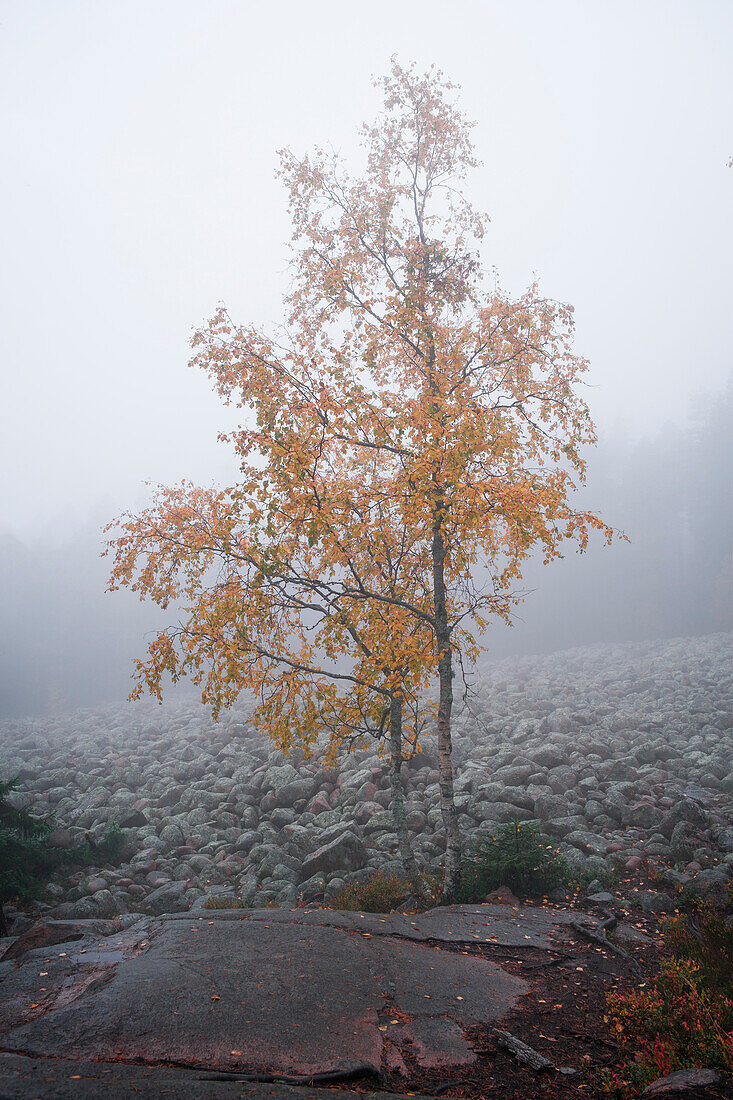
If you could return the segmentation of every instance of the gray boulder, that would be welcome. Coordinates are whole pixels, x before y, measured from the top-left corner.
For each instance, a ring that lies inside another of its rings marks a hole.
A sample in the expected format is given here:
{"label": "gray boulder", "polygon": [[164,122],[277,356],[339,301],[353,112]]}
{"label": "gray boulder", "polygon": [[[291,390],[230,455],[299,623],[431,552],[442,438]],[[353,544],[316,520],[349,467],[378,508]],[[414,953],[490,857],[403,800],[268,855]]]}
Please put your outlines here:
{"label": "gray boulder", "polygon": [[638,895],[642,910],[647,912],[662,913],[670,913],[674,911],[675,907],[673,900],[668,894],[651,891],[646,891]]}
{"label": "gray boulder", "polygon": [[670,839],[674,828],[680,821],[686,821],[700,829],[707,828],[709,823],[709,814],[699,803],[692,799],[683,798],[664,815],[659,825],[660,831]]}
{"label": "gray boulder", "polygon": [[101,914],[101,908],[96,897],[84,897],[75,902],[69,912],[68,916],[72,919],[86,920],[87,919],[99,918]]}
{"label": "gray boulder", "polygon": [[99,916],[103,919],[110,919],[126,911],[126,907],[107,889],[97,891],[94,895],[94,902],[99,906]]}
{"label": "gray boulder", "polygon": [[694,879],[684,887],[683,894],[686,899],[699,899],[708,901],[715,907],[724,908],[730,898],[731,881],[728,875],[728,868],[724,865],[698,872]]}
{"label": "gray boulder", "polygon": [[151,892],[146,899],[146,905],[154,915],[160,915],[164,913],[173,913],[189,911],[189,903],[186,895],[188,886],[182,881],[174,881],[161,886]]}
{"label": "gray boulder", "polygon": [[608,843],[605,839],[594,834],[583,830],[573,830],[564,837],[566,843],[571,845],[587,855],[598,855],[602,856],[606,854],[608,850]]}
{"label": "gray boulder", "polygon": [[337,871],[350,872],[366,866],[368,856],[367,850],[361,840],[352,831],[346,831],[331,842],[320,847],[313,855],[303,862],[301,869],[301,881],[309,879],[319,872],[330,873]]}

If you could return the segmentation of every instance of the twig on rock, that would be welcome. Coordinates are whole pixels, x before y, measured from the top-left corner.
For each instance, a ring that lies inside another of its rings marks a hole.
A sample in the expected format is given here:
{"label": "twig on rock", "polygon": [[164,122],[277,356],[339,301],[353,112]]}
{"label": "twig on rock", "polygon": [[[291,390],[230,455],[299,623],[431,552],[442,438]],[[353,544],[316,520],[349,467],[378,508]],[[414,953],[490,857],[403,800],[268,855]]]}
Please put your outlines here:
{"label": "twig on rock", "polygon": [[633,971],[637,976],[642,977],[642,971],[637,961],[624,949],[609,940],[603,926],[593,928],[578,921],[571,921],[569,925],[578,935],[592,942],[597,943],[610,952],[618,955],[626,960]]}

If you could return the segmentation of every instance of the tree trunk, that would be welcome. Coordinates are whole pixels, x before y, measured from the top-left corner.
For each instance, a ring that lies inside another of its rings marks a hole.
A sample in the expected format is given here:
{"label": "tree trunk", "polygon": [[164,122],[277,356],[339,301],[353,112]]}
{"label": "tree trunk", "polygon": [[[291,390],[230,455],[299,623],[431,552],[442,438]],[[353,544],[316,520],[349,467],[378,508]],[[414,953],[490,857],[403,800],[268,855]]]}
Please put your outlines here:
{"label": "tree trunk", "polygon": [[392,695],[390,709],[390,775],[392,808],[400,855],[409,882],[418,898],[426,900],[427,892],[415,858],[406,824],[404,804],[404,796],[402,772],[403,757],[402,750],[402,702],[396,695]]}
{"label": "tree trunk", "polygon": [[452,654],[448,621],[444,570],[445,560],[445,544],[442,531],[442,524],[444,516],[444,498],[440,493],[436,498],[433,522],[432,552],[434,603],[436,626],[436,640],[439,656],[439,702],[437,726],[441,803],[441,811],[446,833],[446,863],[443,890],[443,902],[449,903],[455,900],[461,885],[461,840],[454,797],[451,732],[451,715],[453,699],[452,683],[453,677]]}
{"label": "tree trunk", "polygon": [[4,912],[3,905],[2,901],[0,899],[0,938],[4,938],[9,936],[9,932],[6,919]]}

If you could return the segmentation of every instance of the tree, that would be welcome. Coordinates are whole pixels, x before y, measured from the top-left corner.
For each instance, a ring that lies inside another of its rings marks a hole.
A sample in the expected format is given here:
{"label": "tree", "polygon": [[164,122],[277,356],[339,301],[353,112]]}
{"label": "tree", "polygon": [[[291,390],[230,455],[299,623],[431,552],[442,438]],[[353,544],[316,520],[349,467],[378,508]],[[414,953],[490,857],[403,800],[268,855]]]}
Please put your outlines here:
{"label": "tree", "polygon": [[[485,225],[458,190],[474,163],[468,125],[451,101],[452,85],[432,70],[421,77],[395,63],[384,82],[385,113],[363,132],[368,152],[365,174],[352,182],[337,158],[280,156],[294,227],[294,287],[286,301],[289,321],[277,338],[234,324],[223,309],[194,337],[195,363],[210,373],[222,397],[254,417],[231,435],[243,466],[237,488],[207,495],[190,487],[165,497],[156,517],[127,517],[124,535],[117,539],[113,578],[161,602],[186,595],[189,616],[183,630],[159,634],[139,672],[143,683],[159,694],[162,676],[195,670],[215,711],[248,686],[260,693],[260,717],[281,744],[293,733],[312,739],[329,710],[338,739],[352,728],[349,708],[368,711],[372,727],[389,701],[415,700],[433,675],[438,678],[437,730],[442,810],[447,839],[444,898],[454,898],[460,883],[461,842],[453,793],[451,725],[455,663],[475,657],[479,633],[496,613],[508,621],[516,601],[511,590],[531,549],[540,546],[549,562],[568,538],[585,547],[591,528],[612,532],[596,515],[571,508],[569,494],[584,477],[583,446],[595,442],[592,421],[578,390],[586,362],[572,353],[572,308],[542,298],[535,285],[520,297],[482,288],[478,247]],[[331,662],[349,658],[354,666],[326,681],[322,656]],[[223,569],[213,587],[204,580],[216,560]],[[474,581],[478,562],[490,580],[483,588]],[[179,531],[179,505],[188,510]]]}
{"label": "tree", "polygon": [[83,842],[67,848],[57,847],[51,841],[56,825],[51,816],[39,816],[12,802],[11,797],[17,790],[20,781],[17,777],[9,780],[0,780],[0,937],[9,935],[3,905],[14,899],[29,901],[42,895],[49,877],[63,864],[78,864],[103,863],[114,860],[123,845],[119,827],[114,823],[108,826],[98,843],[88,834]]}
{"label": "tree", "polygon": [[17,897],[28,899],[36,896],[41,892],[43,883],[54,867],[52,855],[49,851],[47,842],[53,827],[48,821],[33,815],[23,808],[14,805],[8,798],[18,786],[18,778],[6,781],[0,780],[0,937],[7,937],[9,933],[3,908],[4,904]]}
{"label": "tree", "polygon": [[[343,495],[332,470],[326,479],[300,470],[296,481],[318,495],[323,508],[330,493],[336,514],[329,537],[320,537],[299,506],[288,465],[280,463],[283,485],[263,483],[258,473],[230,492],[205,491],[189,485],[158,491],[152,506],[141,515],[120,517],[121,534],[109,543],[115,554],[112,587],[126,584],[166,608],[172,599],[186,606],[185,622],[158,635],[149,647],[148,662],[138,662],[137,697],[146,688],[161,699],[163,677],[191,675],[216,716],[247,687],[260,700],[253,718],[286,752],[296,739],[308,749],[321,731],[329,731],[332,758],[343,743],[358,744],[369,736],[388,742],[391,766],[392,804],[401,857],[416,893],[424,891],[405,825],[401,772],[404,746],[414,747],[428,719],[430,704],[421,698],[430,664],[429,652],[420,652],[419,621],[402,606],[407,596],[418,601],[407,576],[414,550],[405,531],[401,546],[389,528],[390,501],[379,499],[373,479],[369,504],[378,520],[376,525],[358,517],[358,502],[353,491],[340,518],[336,501]],[[381,599],[364,599],[364,581],[370,579]],[[279,457],[290,453],[278,445]],[[348,577],[340,566],[348,560]]]}

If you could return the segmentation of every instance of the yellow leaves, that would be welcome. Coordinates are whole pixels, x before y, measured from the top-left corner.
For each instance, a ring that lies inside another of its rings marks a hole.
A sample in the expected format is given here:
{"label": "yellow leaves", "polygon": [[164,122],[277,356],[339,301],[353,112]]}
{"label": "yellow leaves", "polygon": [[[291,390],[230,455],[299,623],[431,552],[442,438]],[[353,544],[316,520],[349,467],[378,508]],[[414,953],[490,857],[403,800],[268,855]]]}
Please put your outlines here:
{"label": "yellow leaves", "polygon": [[[215,715],[248,689],[261,701],[254,719],[280,744],[312,743],[321,728],[336,742],[379,727],[389,695],[398,694],[405,712],[405,739],[416,738],[431,714],[422,697],[447,649],[436,642],[433,539],[441,539],[452,649],[470,659],[480,649],[474,635],[496,614],[508,622],[518,599],[510,593],[532,548],[539,547],[550,561],[565,537],[585,547],[591,530],[613,533],[599,518],[570,509],[568,469],[582,479],[581,446],[593,439],[593,426],[575,385],[587,364],[571,352],[572,309],[542,298],[536,285],[514,298],[499,288],[480,293],[474,239],[481,232],[482,218],[458,200],[450,214],[439,214],[433,200],[437,177],[455,183],[473,162],[468,125],[446,96],[451,86],[434,72],[420,76],[395,64],[385,82],[385,116],[367,132],[368,162],[363,178],[352,182],[328,157],[281,155],[281,174],[288,187],[296,248],[293,289],[285,302],[289,331],[277,341],[251,327],[235,325],[223,307],[194,335],[192,364],[208,373],[223,400],[243,409],[241,425],[228,435],[241,461],[239,481],[229,489],[158,488],[151,507],[138,516],[122,516],[107,546],[113,557],[110,588],[126,586],[174,612],[179,624],[157,635],[137,669],[137,696],[146,689],[159,698],[166,677],[192,676]],[[477,592],[472,575],[482,561],[491,573],[488,591]]]}

